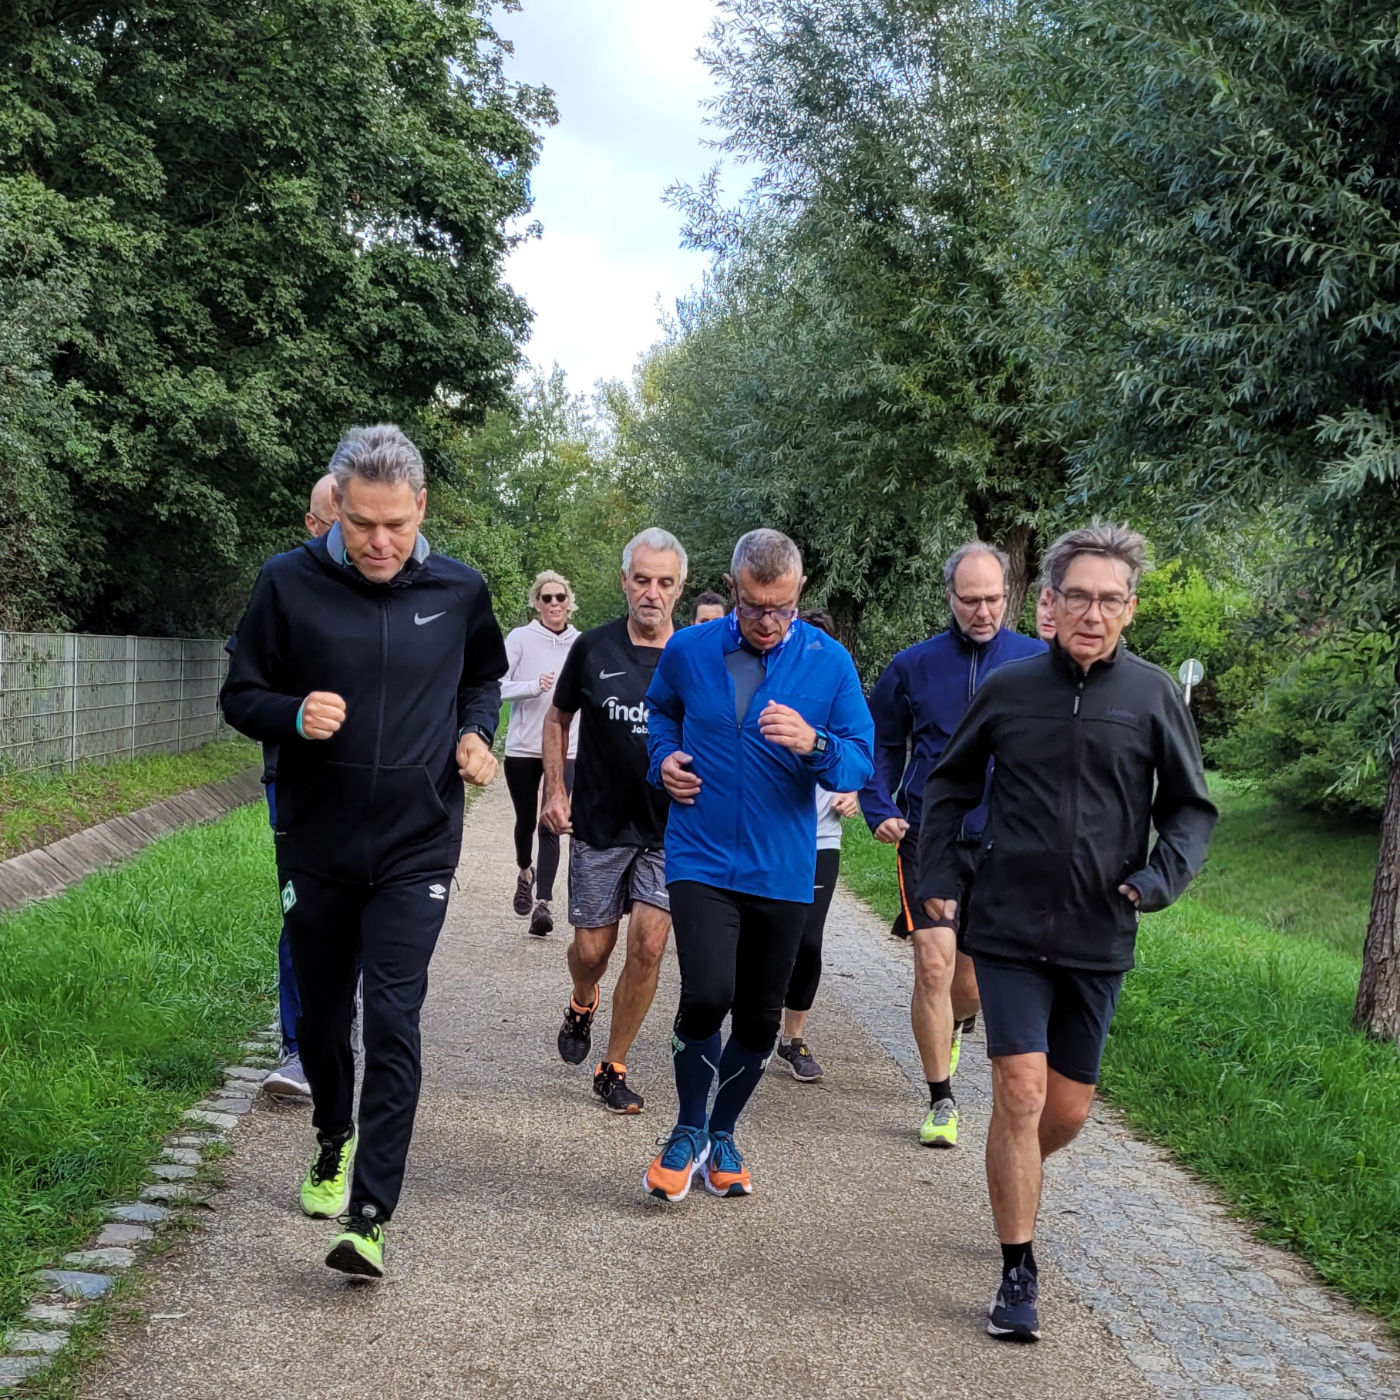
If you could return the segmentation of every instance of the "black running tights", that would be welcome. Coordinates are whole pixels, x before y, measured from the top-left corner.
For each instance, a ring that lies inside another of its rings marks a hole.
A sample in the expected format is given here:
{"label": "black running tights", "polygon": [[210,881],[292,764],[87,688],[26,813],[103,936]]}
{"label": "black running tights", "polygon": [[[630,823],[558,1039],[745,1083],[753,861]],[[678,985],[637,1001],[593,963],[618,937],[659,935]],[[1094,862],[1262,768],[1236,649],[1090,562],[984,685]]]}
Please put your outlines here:
{"label": "black running tights", "polygon": [[791,1011],[809,1011],[813,1004],[820,980],[822,967],[822,948],[824,928],[839,872],[840,852],[839,848],[818,849],[813,903],[809,906],[784,1005]]}
{"label": "black running tights", "polygon": [[[559,837],[538,821],[543,773],[543,762],[540,758],[508,756],[504,760],[505,777],[515,813],[514,836],[517,866],[524,869],[534,864],[536,872],[536,899],[551,901],[560,855]],[[565,760],[564,771],[565,789],[572,793],[575,765],[574,760]],[[532,862],[532,853],[536,832],[538,836],[538,858]]]}

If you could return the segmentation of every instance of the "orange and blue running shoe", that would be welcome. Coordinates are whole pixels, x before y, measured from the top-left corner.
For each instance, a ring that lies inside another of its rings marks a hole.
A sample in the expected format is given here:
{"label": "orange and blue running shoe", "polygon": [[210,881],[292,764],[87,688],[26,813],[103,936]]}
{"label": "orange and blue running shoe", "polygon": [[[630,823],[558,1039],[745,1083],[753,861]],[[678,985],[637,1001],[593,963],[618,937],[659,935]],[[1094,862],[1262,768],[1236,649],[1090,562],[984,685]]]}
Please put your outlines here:
{"label": "orange and blue running shoe", "polygon": [[713,1195],[728,1197],[751,1194],[753,1189],[751,1176],[729,1132],[712,1132],[709,1137],[709,1153],[703,1168],[705,1188]]}
{"label": "orange and blue running shoe", "polygon": [[709,1137],[703,1128],[693,1128],[677,1124],[666,1139],[657,1139],[662,1150],[644,1173],[644,1189],[649,1195],[672,1202],[679,1202],[687,1195],[694,1175],[702,1170],[711,1150]]}

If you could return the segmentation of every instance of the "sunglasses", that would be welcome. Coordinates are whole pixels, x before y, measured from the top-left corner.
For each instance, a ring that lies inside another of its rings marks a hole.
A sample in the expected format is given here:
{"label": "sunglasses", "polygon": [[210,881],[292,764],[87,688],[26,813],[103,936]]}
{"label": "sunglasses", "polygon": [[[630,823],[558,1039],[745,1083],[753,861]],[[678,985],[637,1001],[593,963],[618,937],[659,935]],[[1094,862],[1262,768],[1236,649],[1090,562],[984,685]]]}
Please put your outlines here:
{"label": "sunglasses", "polygon": [[552,593],[543,593],[539,595],[540,602],[545,604],[556,603],[564,603],[567,599],[567,595],[563,593],[554,594]]}

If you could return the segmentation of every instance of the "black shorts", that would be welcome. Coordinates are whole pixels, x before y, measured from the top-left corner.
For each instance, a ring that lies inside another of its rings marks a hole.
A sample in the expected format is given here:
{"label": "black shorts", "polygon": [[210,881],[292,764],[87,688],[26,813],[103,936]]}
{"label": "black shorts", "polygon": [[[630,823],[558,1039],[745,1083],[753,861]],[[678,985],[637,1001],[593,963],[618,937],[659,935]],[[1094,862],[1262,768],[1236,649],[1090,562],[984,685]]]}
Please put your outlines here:
{"label": "black shorts", "polygon": [[989,1058],[1044,1052],[1049,1067],[1068,1079],[1087,1085],[1097,1084],[1103,1051],[1123,980],[1124,972],[1091,972],[1045,964],[1004,960],[973,954]]}
{"label": "black shorts", "polygon": [[[912,825],[896,847],[896,867],[900,899],[900,907],[891,927],[892,936],[909,939],[915,929],[933,928],[936,922],[928,916],[920,902],[914,900],[912,892],[917,882],[917,857],[919,833]],[[957,921],[960,927],[966,927],[966,908],[972,892],[972,879],[980,841],[959,841],[958,846],[960,880]]]}

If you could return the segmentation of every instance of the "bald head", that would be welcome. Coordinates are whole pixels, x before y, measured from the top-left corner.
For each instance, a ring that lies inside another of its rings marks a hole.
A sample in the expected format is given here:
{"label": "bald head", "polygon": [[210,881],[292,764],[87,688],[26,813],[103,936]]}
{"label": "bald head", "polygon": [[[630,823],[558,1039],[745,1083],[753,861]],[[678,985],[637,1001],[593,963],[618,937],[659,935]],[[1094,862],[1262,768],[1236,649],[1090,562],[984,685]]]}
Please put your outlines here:
{"label": "bald head", "polygon": [[335,478],[328,472],[320,478],[312,489],[305,523],[308,534],[314,539],[328,532],[337,519],[337,513],[334,494]]}

